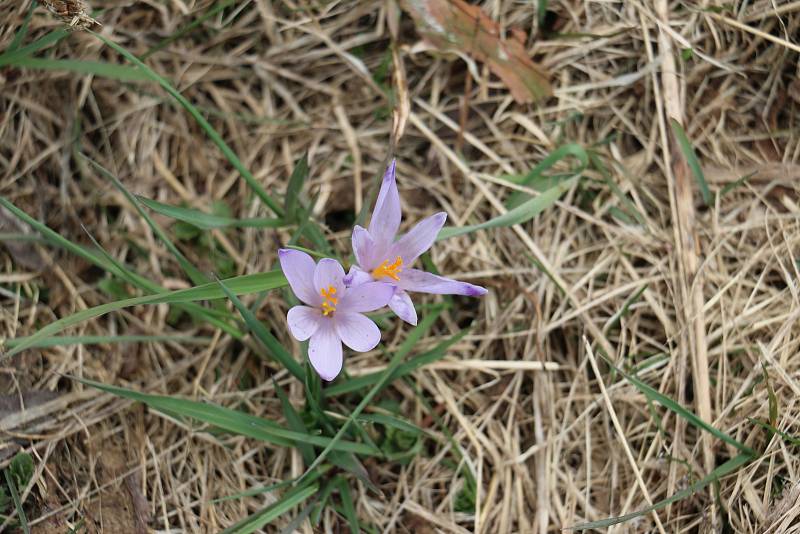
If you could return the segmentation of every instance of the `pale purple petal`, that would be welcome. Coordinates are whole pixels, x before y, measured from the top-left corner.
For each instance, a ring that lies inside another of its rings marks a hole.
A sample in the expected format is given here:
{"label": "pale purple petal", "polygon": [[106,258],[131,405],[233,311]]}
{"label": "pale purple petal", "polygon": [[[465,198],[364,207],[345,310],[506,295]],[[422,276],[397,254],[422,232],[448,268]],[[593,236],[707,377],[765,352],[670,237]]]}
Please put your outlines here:
{"label": "pale purple petal", "polygon": [[327,289],[329,286],[335,288],[337,297],[342,294],[344,287],[344,281],[345,273],[343,268],[339,262],[331,258],[325,258],[320,260],[316,267],[313,278],[313,282],[318,294],[321,289]]}
{"label": "pale purple petal", "polygon": [[347,287],[354,287],[366,283],[375,281],[370,273],[365,271],[356,265],[353,265],[345,277],[344,282]]}
{"label": "pale purple petal", "polygon": [[319,306],[322,298],[314,284],[314,278],[316,266],[314,260],[307,254],[300,251],[289,249],[280,249],[278,253],[281,268],[294,294],[302,301],[311,306]]}
{"label": "pale purple petal", "polygon": [[350,312],[341,313],[337,312],[335,319],[335,327],[338,335],[344,344],[353,350],[360,352],[368,351],[374,348],[380,341],[381,336],[380,331],[376,324],[371,320],[360,313]]}
{"label": "pale purple petal", "polygon": [[321,323],[324,319],[320,310],[316,308],[305,306],[295,306],[290,309],[287,315],[287,320],[290,331],[294,338],[300,341],[304,341],[310,338],[318,329]]}
{"label": "pale purple petal", "polygon": [[401,275],[400,280],[397,284],[399,288],[410,291],[438,294],[447,294],[473,296],[482,296],[488,292],[485,288],[464,282],[454,280],[439,276],[423,271],[415,269],[404,269]]}
{"label": "pale purple petal", "polygon": [[385,173],[368,229],[376,247],[387,252],[394,239],[400,224],[401,216],[401,210],[399,194],[396,183],[395,174],[396,163],[393,159]]}
{"label": "pale purple petal", "polygon": [[355,226],[352,235],[352,245],[355,256],[358,263],[363,269],[369,271],[377,267],[382,260],[375,257],[376,247],[372,237],[367,230],[360,226]]}
{"label": "pale purple petal", "polygon": [[342,368],[343,356],[343,351],[341,341],[334,326],[334,321],[331,320],[322,322],[315,333],[311,336],[308,348],[308,357],[313,367],[323,380],[332,381],[340,372]]}
{"label": "pale purple petal", "polygon": [[440,212],[429,217],[421,221],[416,225],[406,234],[399,239],[393,246],[389,254],[389,258],[401,257],[405,265],[409,265],[432,246],[439,232],[445,223],[447,216],[446,212]]}
{"label": "pale purple petal", "polygon": [[389,303],[390,308],[399,318],[408,323],[415,326],[417,325],[417,316],[416,311],[410,297],[407,292],[397,289]]}
{"label": "pale purple petal", "polygon": [[394,286],[383,282],[368,282],[363,284],[346,289],[337,307],[337,313],[342,312],[367,312],[372,311],[387,305],[394,294]]}

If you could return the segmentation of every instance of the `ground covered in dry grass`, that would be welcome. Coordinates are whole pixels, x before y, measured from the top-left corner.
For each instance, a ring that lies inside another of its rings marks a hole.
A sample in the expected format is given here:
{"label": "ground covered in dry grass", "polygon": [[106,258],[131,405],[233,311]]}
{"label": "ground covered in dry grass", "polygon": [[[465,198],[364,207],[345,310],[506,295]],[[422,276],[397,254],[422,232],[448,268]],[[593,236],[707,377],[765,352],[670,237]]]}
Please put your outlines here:
{"label": "ground covered in dry grass", "polygon": [[[346,373],[333,386],[385,369],[391,356],[406,349],[406,360],[432,352],[437,356],[380,392],[363,414],[393,415],[421,429],[364,424],[389,458],[365,457],[353,471],[333,467],[338,485],[277,515],[264,531],[348,532],[356,518],[363,532],[546,532],[635,512],[686,489],[687,497],[613,527],[618,532],[797,532],[800,506],[798,399],[800,395],[800,294],[798,29],[800,2],[765,0],[727,3],[569,0],[540,2],[491,1],[478,3],[503,32],[524,30],[526,51],[549,75],[554,94],[535,103],[517,103],[506,85],[468,51],[442,54],[421,40],[415,22],[392,1],[293,2],[188,0],[124,2],[92,1],[97,32],[139,57],[197,107],[263,188],[281,198],[297,161],[307,153],[311,169],[301,195],[334,252],[348,259],[350,231],[391,155],[397,157],[399,186],[409,220],[445,210],[453,227],[492,221],[522,199],[568,177],[566,192],[524,223],[473,231],[438,242],[425,262],[442,272],[490,288],[484,299],[426,297],[417,301],[426,328],[413,331],[386,315],[382,346],[366,354],[346,354]],[[304,418],[309,415],[307,387],[269,358],[253,336],[236,335],[163,304],[131,307],[79,323],[60,333],[80,340],[35,347],[4,358],[0,375],[0,447],[6,495],[16,475],[30,532],[218,532],[281,500],[287,489],[221,501],[217,499],[298,477],[309,466],[302,450],[232,434],[83,385],[73,376],[139,391],[214,403],[286,424],[279,388]],[[137,196],[241,219],[274,215],[193,117],[157,84],[143,79],[125,58],[88,32],[72,31],[25,57],[18,50],[64,27],[49,11],[19,0],[5,3],[0,27],[0,196],[70,241],[98,254],[92,238],[114,259],[167,291],[196,286],[131,202],[86,157],[101,165]],[[8,340],[31,335],[59,318],[144,292],[47,237],[6,209],[2,214],[1,333]],[[149,211],[199,273],[227,278],[275,269],[277,248],[296,236],[297,228],[199,228]],[[288,293],[278,290],[240,297],[299,361],[302,347],[284,330]],[[329,424],[340,426],[367,390],[357,389],[328,399]],[[20,529],[18,508],[10,497],[0,500],[3,528]],[[555,153],[551,166],[527,184],[507,177],[523,176]],[[32,474],[12,461],[21,450],[32,455]],[[725,475],[695,492],[691,486],[710,473]],[[718,436],[700,428],[682,407],[719,430]],[[25,41],[13,40],[26,23]],[[680,145],[681,131],[695,149]]]}

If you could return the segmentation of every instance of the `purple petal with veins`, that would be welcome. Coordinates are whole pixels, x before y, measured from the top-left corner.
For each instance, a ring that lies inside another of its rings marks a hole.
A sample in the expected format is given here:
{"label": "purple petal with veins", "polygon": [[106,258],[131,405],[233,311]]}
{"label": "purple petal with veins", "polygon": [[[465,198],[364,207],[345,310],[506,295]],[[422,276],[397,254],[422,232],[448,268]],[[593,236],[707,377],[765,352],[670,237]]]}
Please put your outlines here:
{"label": "purple petal with veins", "polygon": [[335,321],[335,326],[337,334],[344,344],[355,351],[364,352],[371,350],[380,342],[381,335],[379,329],[375,323],[364,315],[354,312],[338,312]]}
{"label": "purple petal with veins", "polygon": [[445,212],[440,212],[421,221],[416,225],[406,234],[401,237],[392,247],[388,255],[390,258],[398,256],[402,258],[404,265],[409,265],[432,246],[439,232],[445,223],[447,216]]}

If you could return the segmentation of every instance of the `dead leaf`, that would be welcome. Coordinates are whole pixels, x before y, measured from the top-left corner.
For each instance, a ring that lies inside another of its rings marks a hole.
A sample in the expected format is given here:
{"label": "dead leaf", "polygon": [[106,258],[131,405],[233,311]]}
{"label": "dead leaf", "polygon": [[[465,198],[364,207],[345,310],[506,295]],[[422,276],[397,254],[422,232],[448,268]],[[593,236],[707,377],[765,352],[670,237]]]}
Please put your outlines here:
{"label": "dead leaf", "polygon": [[532,102],[553,94],[546,71],[531,60],[525,49],[525,33],[519,30],[512,30],[507,38],[503,38],[499,25],[483,12],[479,7],[468,4],[462,0],[401,0],[401,5],[414,19],[419,33],[430,43],[441,50],[462,52],[486,63],[494,74],[498,76],[509,89],[515,100],[520,103]]}

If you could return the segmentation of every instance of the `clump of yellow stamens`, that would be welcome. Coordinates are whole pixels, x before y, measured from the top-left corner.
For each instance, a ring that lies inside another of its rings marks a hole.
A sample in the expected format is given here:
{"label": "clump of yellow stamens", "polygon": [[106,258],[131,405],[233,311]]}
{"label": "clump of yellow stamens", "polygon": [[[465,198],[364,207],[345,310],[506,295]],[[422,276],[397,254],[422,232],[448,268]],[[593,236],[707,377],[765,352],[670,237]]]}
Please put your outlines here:
{"label": "clump of yellow stamens", "polygon": [[380,265],[373,270],[371,274],[375,279],[379,279],[383,277],[388,277],[398,281],[400,280],[399,273],[402,272],[402,267],[403,262],[401,257],[397,256],[394,263],[390,264],[388,259],[383,261]]}
{"label": "clump of yellow stamens", "polygon": [[333,296],[337,293],[336,288],[332,286],[328,286],[327,290],[324,288],[320,289],[320,294],[324,299],[321,305],[323,312],[323,316],[327,316],[335,312],[338,302],[338,298]]}

